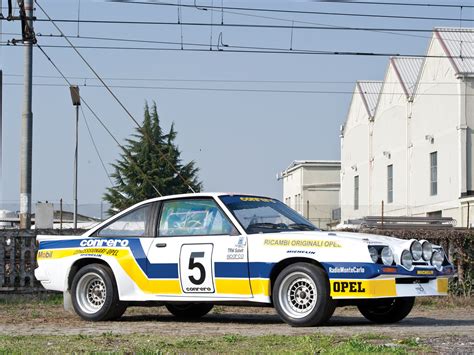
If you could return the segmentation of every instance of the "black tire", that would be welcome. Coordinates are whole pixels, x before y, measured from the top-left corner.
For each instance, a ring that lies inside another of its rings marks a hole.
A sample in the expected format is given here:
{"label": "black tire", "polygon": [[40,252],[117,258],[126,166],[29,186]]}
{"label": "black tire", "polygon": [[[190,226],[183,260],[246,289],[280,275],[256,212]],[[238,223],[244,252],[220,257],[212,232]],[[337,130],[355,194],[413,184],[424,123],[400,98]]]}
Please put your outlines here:
{"label": "black tire", "polygon": [[100,264],[90,264],[81,268],[74,276],[71,289],[72,302],[75,312],[83,319],[89,321],[99,321],[114,320],[120,318],[127,308],[127,302],[121,302],[119,298],[115,278],[111,269],[107,266]]}
{"label": "black tire", "polygon": [[176,303],[174,304],[167,304],[165,305],[168,311],[176,317],[180,319],[187,320],[199,319],[208,313],[212,310],[213,306],[212,304],[200,303]]}
{"label": "black tire", "polygon": [[380,324],[384,324],[395,323],[405,318],[411,311],[415,301],[415,297],[405,297],[403,298],[380,299],[374,300],[366,301],[358,305],[358,309],[365,318],[373,322]]}
{"label": "black tire", "polygon": [[326,273],[320,268],[312,264],[300,262],[290,265],[281,271],[275,281],[273,287],[272,296],[274,307],[281,318],[290,325],[296,327],[303,327],[316,326],[324,323],[332,316],[337,303],[330,298],[330,291],[329,282]]}

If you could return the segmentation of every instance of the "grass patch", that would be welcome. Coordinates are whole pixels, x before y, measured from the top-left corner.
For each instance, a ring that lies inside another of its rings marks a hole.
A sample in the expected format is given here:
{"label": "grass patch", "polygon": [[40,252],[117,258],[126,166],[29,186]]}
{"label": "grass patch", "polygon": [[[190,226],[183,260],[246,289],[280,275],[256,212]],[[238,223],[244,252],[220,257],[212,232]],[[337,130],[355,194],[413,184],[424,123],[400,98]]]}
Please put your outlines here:
{"label": "grass patch", "polygon": [[457,308],[474,307],[474,298],[472,297],[455,296],[449,295],[450,296],[436,297],[417,297],[415,306],[419,308],[436,309],[450,309]]}
{"label": "grass patch", "polygon": [[142,334],[118,335],[109,332],[94,336],[77,335],[73,336],[0,336],[0,353],[73,353],[77,352],[88,353],[194,353],[269,353],[323,353],[328,354],[351,353],[365,353],[406,354],[416,351],[429,351],[430,349],[423,346],[415,339],[391,339],[370,334],[347,337],[338,337],[318,334],[297,336],[281,336],[273,335],[252,337],[236,335],[228,335],[212,337],[166,337]]}
{"label": "grass patch", "polygon": [[46,294],[26,295],[3,295],[0,299],[0,305],[23,305],[28,304],[51,305],[63,305],[63,293],[44,293]]}

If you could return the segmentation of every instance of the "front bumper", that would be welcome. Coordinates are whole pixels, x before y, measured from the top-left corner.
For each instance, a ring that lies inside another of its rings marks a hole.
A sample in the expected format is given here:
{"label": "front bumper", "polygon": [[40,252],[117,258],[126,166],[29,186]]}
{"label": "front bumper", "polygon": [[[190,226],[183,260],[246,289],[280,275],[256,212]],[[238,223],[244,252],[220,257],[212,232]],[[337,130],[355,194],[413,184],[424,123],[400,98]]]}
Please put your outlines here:
{"label": "front bumper", "polygon": [[443,296],[447,295],[448,287],[448,277],[438,277],[440,278],[428,279],[394,278],[360,279],[330,279],[331,293],[331,297],[335,299],[349,299],[372,298],[410,297],[421,296]]}
{"label": "front bumper", "polygon": [[434,267],[424,266],[416,266],[411,270],[407,270],[401,266],[387,266],[371,263],[349,263],[331,263],[323,264],[328,273],[331,290],[331,297],[335,299],[383,298],[396,297],[435,296],[442,296],[447,295],[449,278],[454,276],[455,272],[454,268],[451,264],[444,266],[442,271],[438,271]]}

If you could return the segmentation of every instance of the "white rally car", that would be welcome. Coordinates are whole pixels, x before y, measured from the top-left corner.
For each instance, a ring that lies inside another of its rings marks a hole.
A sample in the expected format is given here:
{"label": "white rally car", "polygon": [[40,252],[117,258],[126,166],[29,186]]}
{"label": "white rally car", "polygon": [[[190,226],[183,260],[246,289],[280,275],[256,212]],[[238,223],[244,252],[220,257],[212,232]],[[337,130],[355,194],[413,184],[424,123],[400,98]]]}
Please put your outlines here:
{"label": "white rally car", "polygon": [[271,198],[231,194],[202,193],[171,196],[144,201],[112,217],[81,236],[39,236],[38,267],[34,274],[46,289],[63,291],[65,308],[73,307],[77,314],[86,320],[96,321],[116,319],[122,315],[128,305],[164,305],[175,316],[188,319],[200,317],[209,312],[215,304],[272,305],[284,321],[293,326],[312,326],[321,324],[330,318],[336,306],[355,305],[367,319],[380,323],[396,322],[406,317],[411,310],[416,296],[447,295],[448,278],[454,274],[454,267],[447,259],[441,247],[433,245],[427,241],[407,240],[367,234],[320,231],[307,220],[279,201]]}

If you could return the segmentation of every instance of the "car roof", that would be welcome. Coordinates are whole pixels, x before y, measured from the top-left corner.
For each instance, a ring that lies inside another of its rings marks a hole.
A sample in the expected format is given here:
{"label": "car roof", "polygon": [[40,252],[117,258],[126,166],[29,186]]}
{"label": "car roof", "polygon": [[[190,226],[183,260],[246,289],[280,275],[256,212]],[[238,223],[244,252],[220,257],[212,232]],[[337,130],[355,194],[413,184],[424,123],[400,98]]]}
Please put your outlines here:
{"label": "car roof", "polygon": [[118,217],[125,214],[134,209],[142,205],[154,202],[161,201],[165,201],[171,199],[179,198],[183,198],[194,197],[192,198],[201,197],[210,197],[210,198],[228,195],[249,196],[258,196],[254,194],[241,193],[221,192],[201,192],[199,193],[194,193],[180,194],[170,195],[148,199],[135,204],[123,210],[116,213],[102,222],[95,226],[82,235],[87,236],[92,235],[96,230],[100,229],[103,225],[107,224],[110,219]]}
{"label": "car roof", "polygon": [[228,192],[201,192],[197,193],[190,193],[182,194],[168,195],[144,200],[134,205],[127,208],[126,210],[129,210],[135,207],[145,204],[153,202],[161,201],[165,201],[171,199],[179,198],[183,198],[194,197],[192,198],[201,197],[216,197],[228,195],[247,196],[253,196],[266,197],[260,195],[244,193]]}

